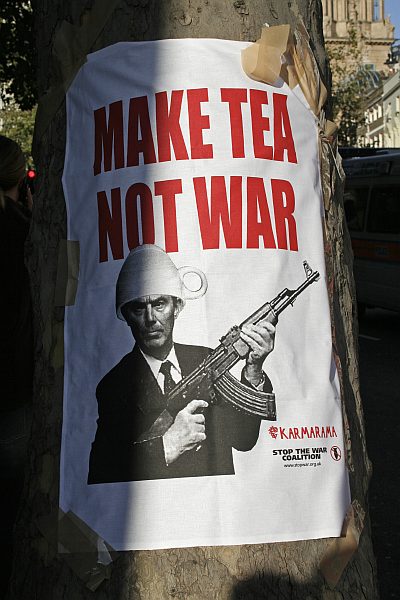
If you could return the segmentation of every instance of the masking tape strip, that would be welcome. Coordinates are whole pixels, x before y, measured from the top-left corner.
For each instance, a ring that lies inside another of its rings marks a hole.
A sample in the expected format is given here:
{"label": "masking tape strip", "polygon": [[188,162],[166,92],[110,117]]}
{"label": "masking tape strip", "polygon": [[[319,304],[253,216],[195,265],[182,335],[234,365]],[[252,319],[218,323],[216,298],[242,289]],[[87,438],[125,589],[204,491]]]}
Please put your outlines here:
{"label": "masking tape strip", "polygon": [[65,94],[80,68],[86,61],[86,57],[100,34],[104,28],[113,12],[121,0],[109,0],[105,2],[101,0],[95,0],[92,7],[81,15],[80,25],[73,25],[66,21],[62,22],[55,35],[53,45],[53,56],[59,70],[59,81],[54,85],[40,98],[38,108],[35,125],[35,138],[40,139],[48,128],[54,116],[64,100]]}
{"label": "masking tape strip", "polygon": [[[326,119],[323,107],[327,99],[327,90],[322,80],[315,57],[310,46],[309,36],[302,20],[299,16],[294,30],[288,24],[262,28],[260,39],[242,51],[241,57],[243,70],[251,79],[272,85],[276,85],[279,80],[285,81],[291,89],[299,85],[305,97],[310,109],[318,119],[320,163],[326,158],[329,164],[331,157],[341,180],[345,178],[335,142],[337,127],[335,123]],[[332,193],[324,193],[324,203],[327,211],[330,205]],[[332,155],[327,157],[326,152]]]}
{"label": "masking tape strip", "polygon": [[327,98],[327,90],[322,81],[316,61],[309,42],[309,36],[302,21],[299,17],[294,31],[289,24],[270,27],[264,26],[259,40],[242,51],[242,68],[250,78],[272,85],[276,84],[279,79],[283,80],[293,89],[296,85],[300,86],[311,110],[318,118]]}
{"label": "masking tape strip", "polygon": [[282,66],[282,57],[287,50],[291,31],[290,25],[286,24],[271,27],[263,26],[261,33],[261,38],[247,48],[242,51],[242,66],[244,71],[251,79],[273,85],[279,79]]}
{"label": "masking tape strip", "polygon": [[[294,31],[289,24],[270,27],[264,26],[259,40],[242,51],[242,67],[249,78],[275,86],[280,79],[286,82],[291,89],[299,85],[310,108],[318,120],[319,136],[319,153],[321,169],[321,181],[324,205],[326,212],[330,209],[337,186],[332,167],[333,164],[340,181],[344,182],[344,174],[341,159],[338,151],[336,134],[338,125],[326,119],[323,107],[327,98],[327,89],[322,81],[316,61],[309,42],[309,37],[303,22],[299,16]],[[321,564],[321,568],[328,582],[336,585],[344,568],[357,548],[360,532],[355,526],[356,513],[353,502],[351,513],[347,515],[345,537],[332,542]],[[353,469],[352,462],[350,436],[346,436],[346,455],[348,468]],[[348,421],[344,402],[342,406],[345,429],[348,432]],[[363,515],[357,522],[363,521],[364,515],[361,507],[357,504],[357,515]]]}
{"label": "masking tape strip", "polygon": [[326,211],[329,211],[336,192],[337,185],[337,181],[332,171],[333,164],[339,179],[343,184],[345,176],[342,166],[342,160],[338,150],[337,139],[336,135],[337,127],[335,123],[325,119],[324,111],[321,111],[319,122],[319,150],[321,170],[321,178],[324,206]]}
{"label": "masking tape strip", "polygon": [[65,240],[61,239],[59,245],[58,260],[54,302],[55,306],[70,306],[74,304],[78,287],[79,273],[80,251],[79,241]]}
{"label": "masking tape strip", "polygon": [[103,581],[111,577],[111,564],[118,555],[113,548],[76,515],[72,512],[64,513],[61,509],[38,520],[37,523],[39,530],[53,548],[54,554],[59,553],[78,577],[84,581],[86,585],[91,591],[95,591]]}
{"label": "masking tape strip", "polygon": [[341,537],[333,540],[328,547],[320,563],[319,568],[330,588],[334,589],[339,581],[347,565],[359,546],[359,541],[364,524],[365,512],[358,501],[354,500],[350,506],[345,517],[342,530]]}

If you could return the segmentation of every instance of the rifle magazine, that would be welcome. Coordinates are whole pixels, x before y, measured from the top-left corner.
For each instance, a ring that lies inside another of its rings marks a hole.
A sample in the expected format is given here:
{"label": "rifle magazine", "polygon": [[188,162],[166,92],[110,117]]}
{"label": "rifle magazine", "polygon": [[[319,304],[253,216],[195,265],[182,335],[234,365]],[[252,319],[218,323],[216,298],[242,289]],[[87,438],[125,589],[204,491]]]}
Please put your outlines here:
{"label": "rifle magazine", "polygon": [[214,382],[214,390],[217,398],[231,403],[236,409],[252,415],[260,417],[261,419],[275,421],[276,419],[276,413],[275,394],[262,392],[245,385],[238,380],[230,373],[226,373]]}

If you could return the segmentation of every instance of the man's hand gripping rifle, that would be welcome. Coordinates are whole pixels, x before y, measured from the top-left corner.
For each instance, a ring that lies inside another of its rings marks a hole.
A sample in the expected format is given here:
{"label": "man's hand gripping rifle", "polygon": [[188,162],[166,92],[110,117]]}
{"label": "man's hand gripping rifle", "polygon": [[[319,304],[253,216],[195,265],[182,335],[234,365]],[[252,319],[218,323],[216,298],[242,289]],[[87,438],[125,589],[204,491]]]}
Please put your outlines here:
{"label": "man's hand gripping rifle", "polygon": [[319,279],[319,273],[311,269],[306,261],[303,262],[306,278],[300,286],[294,290],[284,289],[274,298],[262,306],[238,326],[234,326],[220,339],[220,343],[197,368],[179,382],[166,397],[166,405],[168,413],[174,418],[191,400],[200,398],[207,399],[209,404],[222,399],[230,403],[237,409],[266,420],[276,420],[275,394],[257,390],[238,381],[229,371],[240,359],[246,359],[250,349],[240,336],[242,325],[255,324],[266,321],[276,324],[279,315],[289,306],[293,304],[297,297],[310,285]]}

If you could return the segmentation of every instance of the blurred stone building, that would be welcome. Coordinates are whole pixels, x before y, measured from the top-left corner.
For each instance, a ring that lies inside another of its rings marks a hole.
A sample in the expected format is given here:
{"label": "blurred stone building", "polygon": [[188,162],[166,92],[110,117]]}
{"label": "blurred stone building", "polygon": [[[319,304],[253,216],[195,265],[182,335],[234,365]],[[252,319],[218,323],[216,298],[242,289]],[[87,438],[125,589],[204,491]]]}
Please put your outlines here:
{"label": "blurred stone building", "polygon": [[324,34],[327,45],[336,44],[345,44],[348,40],[348,26],[350,22],[359,29],[363,43],[363,63],[371,69],[379,72],[388,73],[387,59],[394,41],[394,27],[389,18],[385,17],[385,11],[384,0],[322,0],[324,19]]}
{"label": "blurred stone building", "polygon": [[362,65],[359,75],[368,84],[363,98],[363,107],[365,122],[357,131],[358,145],[376,147],[400,147],[400,74],[399,70],[400,48],[394,46],[395,40],[394,27],[389,18],[385,16],[385,0],[322,0],[324,19],[324,34],[327,46],[339,46],[349,44],[349,25],[357,29],[362,50]]}

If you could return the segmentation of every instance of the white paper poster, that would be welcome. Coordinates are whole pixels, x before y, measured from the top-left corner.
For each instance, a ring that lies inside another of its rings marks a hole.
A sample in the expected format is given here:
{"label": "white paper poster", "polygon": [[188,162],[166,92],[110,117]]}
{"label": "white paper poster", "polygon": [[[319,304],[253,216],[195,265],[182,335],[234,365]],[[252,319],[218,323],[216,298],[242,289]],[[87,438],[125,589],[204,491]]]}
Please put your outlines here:
{"label": "white paper poster", "polygon": [[250,80],[241,69],[241,51],[247,43],[218,40],[187,39],[115,44],[89,56],[67,93],[67,147],[63,180],[68,216],[68,238],[80,243],[80,275],[75,305],[66,308],[64,407],[61,470],[61,509],[73,511],[117,550],[258,543],[339,536],[350,498],[345,464],[339,384],[333,356],[324,259],[317,123],[300,90],[280,82],[274,87]]}

